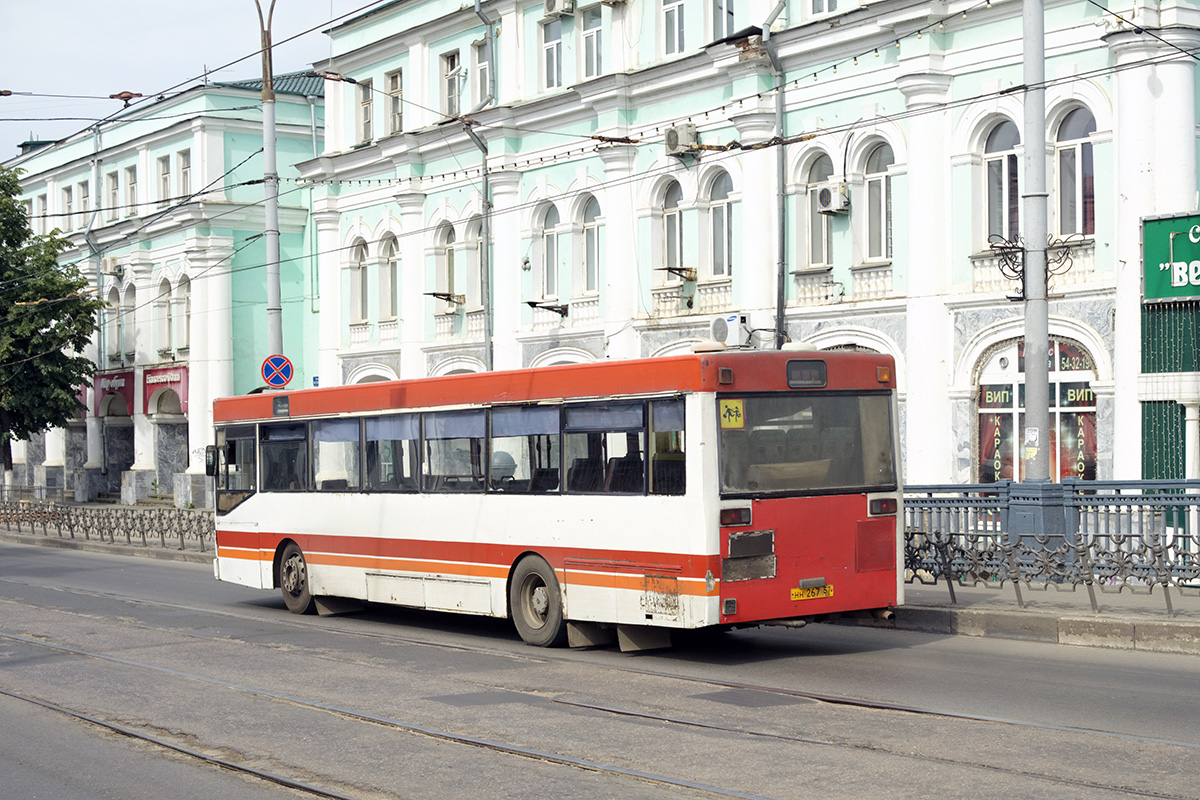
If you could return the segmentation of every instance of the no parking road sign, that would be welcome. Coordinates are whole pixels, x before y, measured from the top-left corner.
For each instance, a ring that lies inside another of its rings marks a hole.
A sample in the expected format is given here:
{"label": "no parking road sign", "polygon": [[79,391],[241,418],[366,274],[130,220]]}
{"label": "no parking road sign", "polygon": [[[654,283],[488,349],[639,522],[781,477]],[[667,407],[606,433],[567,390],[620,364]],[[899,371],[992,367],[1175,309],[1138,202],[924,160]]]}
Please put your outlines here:
{"label": "no parking road sign", "polygon": [[282,355],[273,355],[266,358],[262,365],[262,377],[267,384],[274,388],[283,388],[289,383],[293,376],[293,366],[289,359]]}

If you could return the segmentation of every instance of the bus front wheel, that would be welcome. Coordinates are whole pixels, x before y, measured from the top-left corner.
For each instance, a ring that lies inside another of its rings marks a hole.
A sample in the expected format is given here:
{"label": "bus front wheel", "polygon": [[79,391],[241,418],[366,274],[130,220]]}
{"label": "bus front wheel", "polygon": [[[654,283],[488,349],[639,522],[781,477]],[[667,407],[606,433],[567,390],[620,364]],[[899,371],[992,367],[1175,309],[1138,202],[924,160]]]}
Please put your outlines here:
{"label": "bus front wheel", "polygon": [[546,647],[562,645],[566,640],[566,631],[560,587],[553,571],[541,557],[531,556],[520,561],[514,571],[510,585],[509,596],[510,607],[514,624],[521,638],[530,645]]}
{"label": "bus front wheel", "polygon": [[291,612],[297,614],[310,614],[316,608],[309,589],[307,566],[302,551],[293,541],[286,546],[281,557],[279,583],[285,603]]}

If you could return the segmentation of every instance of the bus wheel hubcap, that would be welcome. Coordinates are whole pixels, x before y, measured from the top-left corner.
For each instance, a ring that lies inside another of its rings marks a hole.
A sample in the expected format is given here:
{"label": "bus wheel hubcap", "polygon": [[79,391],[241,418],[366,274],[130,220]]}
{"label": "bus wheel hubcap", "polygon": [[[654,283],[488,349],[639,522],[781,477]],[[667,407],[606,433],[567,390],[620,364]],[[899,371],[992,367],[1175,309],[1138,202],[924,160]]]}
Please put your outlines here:
{"label": "bus wheel hubcap", "polygon": [[532,611],[540,619],[544,619],[546,613],[549,605],[547,591],[545,585],[539,585],[532,590],[530,599]]}

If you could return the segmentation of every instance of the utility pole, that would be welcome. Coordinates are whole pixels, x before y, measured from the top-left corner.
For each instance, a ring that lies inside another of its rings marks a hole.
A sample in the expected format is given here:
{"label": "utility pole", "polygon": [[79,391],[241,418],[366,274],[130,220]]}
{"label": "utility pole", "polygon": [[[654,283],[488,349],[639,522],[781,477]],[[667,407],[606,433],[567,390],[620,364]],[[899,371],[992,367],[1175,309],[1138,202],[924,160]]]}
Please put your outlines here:
{"label": "utility pole", "polygon": [[278,208],[278,194],[279,186],[276,162],[275,95],[273,87],[272,47],[270,30],[275,0],[271,0],[265,20],[260,0],[254,0],[260,21],[262,56],[262,96],[264,176],[265,196],[266,287],[267,293],[267,356],[283,354],[282,329],[282,310],[280,276],[280,254]]}

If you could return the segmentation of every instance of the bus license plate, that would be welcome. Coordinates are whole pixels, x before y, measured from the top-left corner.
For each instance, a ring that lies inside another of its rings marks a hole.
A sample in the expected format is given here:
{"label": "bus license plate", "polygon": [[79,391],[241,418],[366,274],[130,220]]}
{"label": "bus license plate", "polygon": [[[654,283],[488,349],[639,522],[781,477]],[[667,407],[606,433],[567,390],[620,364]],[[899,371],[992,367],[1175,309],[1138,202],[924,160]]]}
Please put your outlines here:
{"label": "bus license plate", "polygon": [[829,585],[825,586],[808,588],[791,588],[791,599],[794,601],[830,597],[833,595],[833,587]]}

